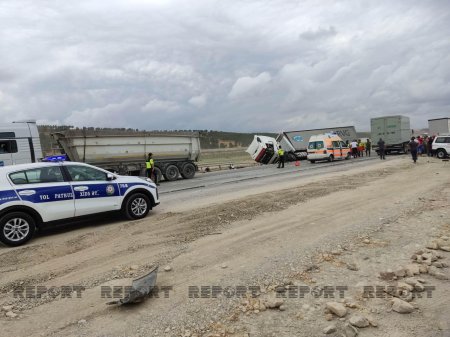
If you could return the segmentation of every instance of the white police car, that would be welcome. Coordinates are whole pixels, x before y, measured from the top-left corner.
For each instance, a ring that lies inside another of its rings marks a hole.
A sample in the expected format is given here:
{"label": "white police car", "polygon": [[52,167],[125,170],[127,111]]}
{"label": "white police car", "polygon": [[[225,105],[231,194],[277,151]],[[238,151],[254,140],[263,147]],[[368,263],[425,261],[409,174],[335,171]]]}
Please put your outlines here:
{"label": "white police car", "polygon": [[137,177],[116,175],[104,170],[87,164],[75,162],[45,162],[39,163],[0,167],[0,241],[11,246],[18,246],[28,241],[33,235],[39,224],[109,211],[122,211],[128,219],[140,219],[145,217],[152,208],[159,204],[159,198],[156,185],[149,179]]}

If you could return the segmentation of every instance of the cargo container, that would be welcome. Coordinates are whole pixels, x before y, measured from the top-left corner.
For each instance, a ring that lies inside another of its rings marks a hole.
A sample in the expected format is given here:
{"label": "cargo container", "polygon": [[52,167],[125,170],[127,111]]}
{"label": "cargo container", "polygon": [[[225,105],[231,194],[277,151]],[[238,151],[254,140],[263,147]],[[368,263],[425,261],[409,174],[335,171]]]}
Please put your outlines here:
{"label": "cargo container", "polygon": [[378,152],[378,148],[377,143],[381,137],[385,143],[385,153],[387,154],[395,152],[400,153],[406,153],[409,151],[408,144],[412,135],[412,131],[410,127],[410,120],[408,116],[397,115],[393,116],[386,116],[371,119],[371,136],[374,149]]}
{"label": "cargo container", "polygon": [[429,128],[429,135],[435,135],[450,134],[450,118],[440,118],[436,119],[432,119],[428,120]]}
{"label": "cargo container", "polygon": [[62,153],[66,154],[71,161],[85,162],[120,174],[137,175],[144,175],[146,158],[148,153],[153,153],[157,175],[170,181],[175,180],[180,176],[187,179],[193,178],[197,169],[195,162],[200,158],[200,147],[199,134],[195,132],[130,132],[126,131],[122,132],[110,130],[101,131],[85,129],[78,129],[53,133],[52,137],[61,147]]}

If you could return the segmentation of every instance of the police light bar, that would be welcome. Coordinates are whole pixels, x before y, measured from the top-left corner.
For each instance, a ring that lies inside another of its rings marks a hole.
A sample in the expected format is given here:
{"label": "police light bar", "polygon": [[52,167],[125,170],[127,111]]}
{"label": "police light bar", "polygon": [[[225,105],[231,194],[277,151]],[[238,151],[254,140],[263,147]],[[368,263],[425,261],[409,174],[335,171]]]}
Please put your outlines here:
{"label": "police light bar", "polygon": [[55,162],[68,161],[68,159],[67,155],[57,155],[53,156],[48,156],[41,160],[44,162]]}

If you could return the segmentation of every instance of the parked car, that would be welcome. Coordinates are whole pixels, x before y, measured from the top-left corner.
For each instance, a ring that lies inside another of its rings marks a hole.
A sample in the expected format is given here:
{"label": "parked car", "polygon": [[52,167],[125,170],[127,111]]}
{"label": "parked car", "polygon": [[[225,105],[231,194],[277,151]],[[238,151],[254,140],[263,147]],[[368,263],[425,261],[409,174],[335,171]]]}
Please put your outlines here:
{"label": "parked car", "polygon": [[145,217],[152,208],[159,204],[159,199],[157,187],[150,179],[131,176],[121,176],[87,164],[76,162],[44,162],[0,167],[0,241],[7,245],[16,246],[23,244],[32,238],[35,231],[41,224],[100,213],[112,211],[121,211],[128,219],[140,219]]}
{"label": "parked car", "polygon": [[450,133],[449,135],[445,135],[437,136],[434,140],[432,145],[432,149],[433,153],[435,153],[438,158],[443,159],[449,156],[450,154]]}

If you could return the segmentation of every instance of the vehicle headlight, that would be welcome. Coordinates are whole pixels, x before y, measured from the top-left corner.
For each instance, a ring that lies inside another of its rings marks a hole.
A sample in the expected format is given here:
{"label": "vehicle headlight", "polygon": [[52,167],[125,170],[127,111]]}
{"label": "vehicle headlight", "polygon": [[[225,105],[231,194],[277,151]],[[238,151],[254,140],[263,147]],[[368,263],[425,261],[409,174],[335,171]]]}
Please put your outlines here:
{"label": "vehicle headlight", "polygon": [[138,177],[141,178],[141,179],[146,181],[152,183],[154,182],[150,179],[151,178],[146,177]]}

